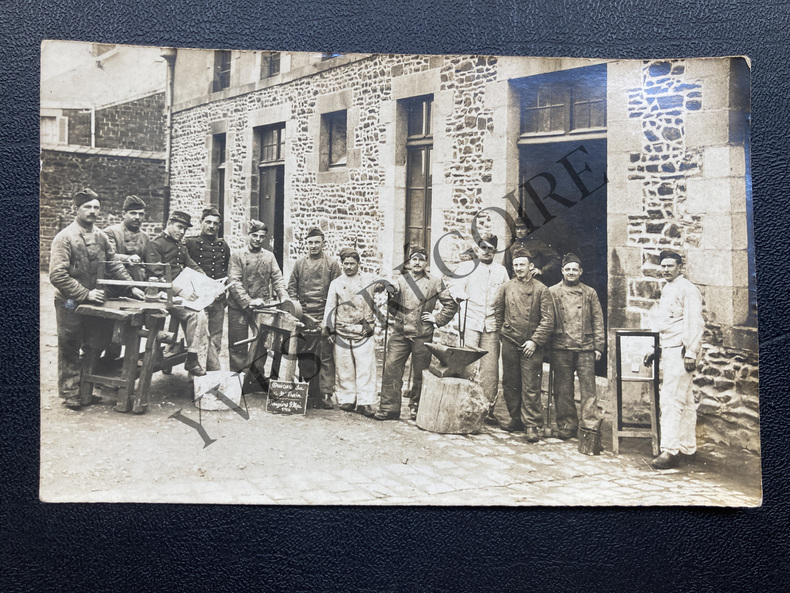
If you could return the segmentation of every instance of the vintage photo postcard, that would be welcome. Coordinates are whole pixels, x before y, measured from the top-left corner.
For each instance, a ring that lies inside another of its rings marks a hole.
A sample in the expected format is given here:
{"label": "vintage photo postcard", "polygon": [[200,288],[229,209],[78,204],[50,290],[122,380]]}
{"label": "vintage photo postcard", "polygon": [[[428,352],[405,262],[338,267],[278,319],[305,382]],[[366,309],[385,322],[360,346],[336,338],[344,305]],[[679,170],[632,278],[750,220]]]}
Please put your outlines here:
{"label": "vintage photo postcard", "polygon": [[143,502],[277,505],[646,506],[667,505],[758,506],[761,502],[757,316],[750,169],[750,66],[747,58],[613,60],[461,55],[399,55],[189,49],[46,41],[42,44],[40,209],[41,421],[40,498],[47,502]]}

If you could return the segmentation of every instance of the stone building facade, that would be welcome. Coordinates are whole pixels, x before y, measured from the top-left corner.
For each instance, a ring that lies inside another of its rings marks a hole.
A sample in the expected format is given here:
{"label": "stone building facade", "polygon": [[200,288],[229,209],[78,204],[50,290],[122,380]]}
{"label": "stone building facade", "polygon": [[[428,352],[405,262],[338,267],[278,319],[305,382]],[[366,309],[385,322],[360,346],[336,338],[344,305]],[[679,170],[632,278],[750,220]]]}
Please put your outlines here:
{"label": "stone building facade", "polygon": [[707,327],[702,365],[694,387],[700,400],[700,437],[759,451],[757,341],[748,185],[748,67],[743,60],[618,61],[471,56],[332,54],[178,50],[171,61],[170,208],[186,210],[196,217],[207,203],[218,206],[224,214],[224,235],[233,248],[243,245],[247,219],[262,218],[270,227],[270,245],[288,275],[295,259],[305,253],[304,238],[312,225],[323,228],[331,255],[344,246],[357,246],[366,270],[389,275],[402,264],[407,243],[417,241],[431,248],[433,273],[450,274],[468,254],[476,233],[491,231],[507,246],[518,209],[535,236],[561,253],[573,251],[585,262],[585,279],[601,294],[610,338],[608,360],[598,371],[613,384],[614,329],[639,327],[659,296],[658,253],[674,247],[687,257],[686,275],[703,291]]}

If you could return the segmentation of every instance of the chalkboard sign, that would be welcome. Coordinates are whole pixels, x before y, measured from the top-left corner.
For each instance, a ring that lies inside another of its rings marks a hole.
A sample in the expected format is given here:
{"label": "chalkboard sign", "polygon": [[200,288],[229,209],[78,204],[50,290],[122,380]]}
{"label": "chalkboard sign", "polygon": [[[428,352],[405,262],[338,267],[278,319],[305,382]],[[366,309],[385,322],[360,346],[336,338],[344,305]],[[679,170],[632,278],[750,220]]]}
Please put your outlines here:
{"label": "chalkboard sign", "polygon": [[284,414],[305,414],[308,394],[308,383],[304,382],[290,382],[286,381],[270,380],[266,408],[268,412]]}

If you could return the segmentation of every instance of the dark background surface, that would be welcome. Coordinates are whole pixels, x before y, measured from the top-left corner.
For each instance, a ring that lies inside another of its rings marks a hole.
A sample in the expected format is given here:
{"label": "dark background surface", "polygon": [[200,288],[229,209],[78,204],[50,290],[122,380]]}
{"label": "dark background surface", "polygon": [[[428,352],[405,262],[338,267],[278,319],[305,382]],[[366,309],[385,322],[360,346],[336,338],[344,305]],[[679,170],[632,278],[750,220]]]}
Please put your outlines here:
{"label": "dark background surface", "polygon": [[[447,2],[405,0],[400,2],[285,0],[278,2],[221,2],[133,0],[6,0],[0,4],[0,35],[3,59],[0,71],[0,197],[3,214],[1,273],[3,314],[0,318],[0,413],[2,477],[0,588],[5,591],[84,590],[236,591],[247,587],[263,591],[707,591],[790,591],[788,571],[788,330],[790,323],[788,300],[788,147],[790,80],[787,51],[790,4],[780,1],[563,1],[538,3],[531,0]],[[38,502],[38,120],[39,44],[47,38],[130,44],[316,51],[418,53],[466,53],[625,58],[747,55],[752,59],[753,107],[752,154],[760,317],[761,407],[765,496],[763,508],[751,510],[665,509],[416,509],[44,504]]]}

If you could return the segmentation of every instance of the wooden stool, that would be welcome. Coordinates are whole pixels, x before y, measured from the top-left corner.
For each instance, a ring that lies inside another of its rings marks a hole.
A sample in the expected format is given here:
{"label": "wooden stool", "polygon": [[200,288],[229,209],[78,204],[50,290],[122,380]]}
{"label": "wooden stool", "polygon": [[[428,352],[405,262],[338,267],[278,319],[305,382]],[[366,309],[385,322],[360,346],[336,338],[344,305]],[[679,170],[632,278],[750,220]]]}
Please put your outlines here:
{"label": "wooden stool", "polygon": [[[653,455],[659,455],[660,434],[659,417],[659,359],[660,353],[658,333],[638,330],[616,330],[616,398],[614,402],[612,429],[612,449],[615,454],[619,454],[619,439],[623,437],[650,437],[652,444]],[[649,400],[649,424],[623,422],[623,386],[629,384],[652,384]],[[648,367],[643,366],[644,355],[654,354],[652,366]]]}

